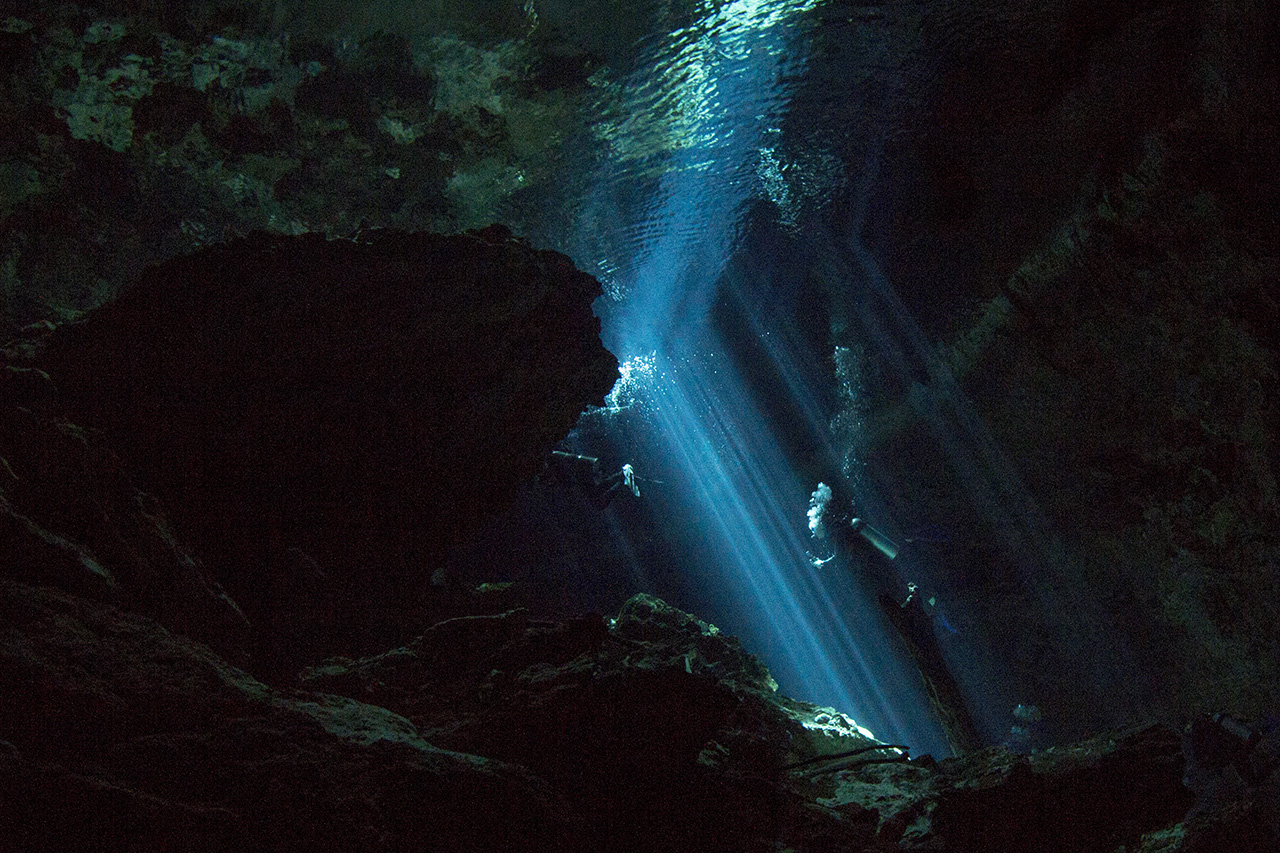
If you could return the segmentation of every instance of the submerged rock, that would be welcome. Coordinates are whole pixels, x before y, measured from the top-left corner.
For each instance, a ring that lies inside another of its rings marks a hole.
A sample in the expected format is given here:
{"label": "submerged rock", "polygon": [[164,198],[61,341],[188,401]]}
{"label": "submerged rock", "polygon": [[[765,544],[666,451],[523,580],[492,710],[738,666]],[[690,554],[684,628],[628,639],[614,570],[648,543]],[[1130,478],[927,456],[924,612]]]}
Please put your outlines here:
{"label": "submerged rock", "polygon": [[[343,692],[386,706],[409,719],[436,745],[526,766],[569,796],[604,849],[748,849],[777,834],[788,835],[790,816],[813,807],[787,789],[784,768],[795,761],[878,743],[844,715],[779,695],[768,670],[735,639],[649,595],[636,595],[613,621],[593,615],[566,622],[538,621],[519,609],[496,616],[453,620],[434,626],[407,647],[363,660],[335,660],[305,672],[301,682],[309,689]],[[838,833],[845,819],[818,808],[812,819]],[[846,830],[850,841],[874,827],[865,825]]]}
{"label": "submerged rock", "polygon": [[361,660],[335,659],[304,673],[298,690],[272,688],[149,618],[47,588],[0,578],[0,837],[9,849],[362,850],[530,850],[1063,851],[1271,849],[1266,804],[1255,796],[1212,804],[1184,823],[1193,796],[1183,788],[1180,738],[1163,727],[1140,728],[1022,757],[998,747],[953,760],[907,759],[902,749],[879,743],[845,716],[779,695],[762,665],[712,626],[646,595],[629,602],[618,620],[533,621],[525,611],[442,621],[407,646]]}
{"label": "submerged rock", "polygon": [[587,405],[601,400],[616,378],[616,360],[599,343],[599,322],[590,309],[600,285],[555,252],[536,251],[498,227],[456,237],[376,231],[357,242],[258,234],[159,265],[119,300],[55,334],[41,363],[58,391],[57,405],[70,421],[99,430],[169,510],[176,524],[256,625],[259,653],[282,660],[313,660],[345,649],[372,650],[408,636],[413,589],[429,578],[433,560],[504,507]]}
{"label": "submerged rock", "polygon": [[208,644],[232,661],[244,663],[249,650],[249,623],[206,565],[174,530],[170,517],[155,496],[142,489],[135,475],[97,432],[87,430],[38,404],[52,391],[49,377],[26,363],[19,353],[9,349],[0,354],[0,427],[0,576],[51,586],[154,618],[170,630]]}
{"label": "submerged rock", "polygon": [[[565,805],[527,770],[497,761],[445,751],[427,744],[410,722],[386,710],[339,696],[277,692],[226,663],[200,644],[173,634],[152,620],[49,590],[0,578],[0,735],[0,850],[394,850],[417,849],[481,850],[578,849],[578,825]],[[503,810],[501,822],[485,817],[497,802]]]}

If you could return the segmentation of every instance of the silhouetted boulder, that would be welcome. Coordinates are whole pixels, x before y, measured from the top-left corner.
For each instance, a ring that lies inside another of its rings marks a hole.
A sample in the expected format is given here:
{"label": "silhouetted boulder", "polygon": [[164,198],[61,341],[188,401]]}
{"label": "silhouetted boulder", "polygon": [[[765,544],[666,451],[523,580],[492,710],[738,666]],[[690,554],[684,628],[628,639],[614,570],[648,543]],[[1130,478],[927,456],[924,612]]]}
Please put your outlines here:
{"label": "silhouetted boulder", "polygon": [[588,404],[601,401],[616,377],[616,360],[599,343],[599,322],[590,310],[600,285],[559,254],[534,250],[501,227],[454,237],[377,231],[356,242],[257,234],[161,264],[122,297],[55,336],[42,363],[59,391],[58,406],[75,423],[100,430],[173,514],[175,523],[254,622],[266,658],[286,663],[348,649],[373,650],[405,635],[414,618],[415,594],[445,550],[504,508]]}

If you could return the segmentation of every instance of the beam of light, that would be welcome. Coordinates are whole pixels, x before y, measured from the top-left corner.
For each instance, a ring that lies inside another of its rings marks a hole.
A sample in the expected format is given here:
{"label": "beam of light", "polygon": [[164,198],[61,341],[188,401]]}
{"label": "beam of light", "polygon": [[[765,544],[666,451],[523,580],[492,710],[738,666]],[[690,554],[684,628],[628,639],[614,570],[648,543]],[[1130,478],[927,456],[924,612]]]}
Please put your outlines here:
{"label": "beam of light", "polygon": [[[917,753],[947,754],[948,748],[930,713],[916,671],[881,616],[872,591],[845,574],[818,571],[809,560],[805,514],[811,483],[801,482],[788,463],[773,425],[753,398],[709,316],[745,205],[759,189],[759,159],[786,108],[785,79],[799,72],[797,18],[818,0],[740,0],[709,4],[701,21],[671,34],[651,66],[661,73],[636,79],[631,107],[603,120],[598,131],[612,143],[610,167],[651,183],[649,210],[631,234],[630,266],[607,262],[617,278],[616,303],[603,306],[606,344],[629,366],[628,383],[643,382],[647,437],[663,455],[665,485],[656,501],[704,544],[686,569],[697,574],[705,599],[716,602],[717,620],[763,658],[786,693],[848,713],[884,740],[910,743]],[[824,432],[814,390],[805,384],[783,339],[774,352],[780,375],[819,434]],[[608,209],[615,175],[586,204]],[[631,390],[622,390],[612,400],[619,410]],[[583,218],[598,223],[599,210]]]}
{"label": "beam of light", "polygon": [[[1058,673],[1058,678],[1097,692],[1107,706],[1104,710],[1117,724],[1144,717],[1141,670],[1128,648],[1117,643],[1102,606],[1079,581],[1079,570],[1071,562],[1060,539],[1005,452],[897,294],[861,237],[871,187],[878,176],[880,151],[873,149],[863,166],[849,233],[826,244],[844,256],[845,272],[857,280],[869,298],[858,301],[858,327],[906,375],[917,365],[923,367],[928,382],[912,388],[913,407],[926,423],[965,487],[966,497],[1000,539],[1006,553],[1017,555],[1021,582],[1040,609],[1036,622],[1048,631],[1054,649],[1079,671]],[[985,716],[990,726],[996,710],[974,701],[974,711]]]}
{"label": "beam of light", "polygon": [[[668,382],[657,388],[654,423],[675,458],[675,467],[690,474],[683,495],[671,504],[694,516],[721,559],[695,567],[730,611],[740,612],[735,630],[763,655],[780,683],[792,693],[843,710],[884,738],[908,742],[921,751],[945,753],[919,689],[912,662],[899,654],[895,638],[887,634],[874,599],[875,590],[864,591],[835,573],[823,573],[809,562],[805,508],[811,484],[802,483],[790,469],[767,422],[745,392],[746,386],[731,363],[701,358],[689,368],[668,371]],[[706,328],[692,340],[714,340],[714,331]],[[672,340],[672,350],[690,346],[691,339]]]}

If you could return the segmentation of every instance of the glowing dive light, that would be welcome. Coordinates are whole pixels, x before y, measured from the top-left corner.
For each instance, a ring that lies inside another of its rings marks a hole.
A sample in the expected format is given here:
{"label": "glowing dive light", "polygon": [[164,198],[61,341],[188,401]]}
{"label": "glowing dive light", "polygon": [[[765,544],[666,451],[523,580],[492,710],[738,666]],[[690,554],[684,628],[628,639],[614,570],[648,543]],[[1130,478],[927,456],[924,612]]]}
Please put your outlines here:
{"label": "glowing dive light", "polygon": [[889,559],[893,560],[898,554],[898,546],[883,533],[877,529],[867,524],[864,520],[855,517],[850,520],[850,527]]}

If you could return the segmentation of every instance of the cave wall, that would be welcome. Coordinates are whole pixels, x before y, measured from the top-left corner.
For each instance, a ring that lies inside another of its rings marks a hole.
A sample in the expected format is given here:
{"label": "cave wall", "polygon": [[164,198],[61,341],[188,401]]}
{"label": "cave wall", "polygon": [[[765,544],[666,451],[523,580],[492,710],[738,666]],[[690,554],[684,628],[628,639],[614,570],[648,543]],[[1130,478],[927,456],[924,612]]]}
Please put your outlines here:
{"label": "cave wall", "polygon": [[[916,4],[901,32],[902,66],[918,74],[879,115],[890,131],[863,236],[923,332],[928,349],[900,362],[863,349],[870,432],[856,448],[908,528],[940,531],[927,556],[941,568],[938,589],[999,646],[1019,680],[1078,720],[1092,713],[1088,700],[1061,689],[1073,680],[1097,690],[1107,681],[1060,639],[1080,630],[1108,637],[1133,676],[1114,688],[1133,691],[1133,707],[1173,719],[1220,706],[1254,717],[1277,706],[1277,511],[1277,247],[1280,243],[1273,158],[1278,132],[1277,14],[1264,3],[1236,3]],[[950,377],[1002,462],[960,463],[945,447],[965,430],[928,401],[951,405],[942,375]],[[827,282],[837,320],[848,323],[861,296],[836,284],[850,269],[815,262],[815,278]],[[1063,605],[1073,599],[1099,602],[1093,616]],[[971,487],[978,469],[993,488],[982,498]],[[832,230],[852,227],[837,208]],[[857,346],[856,331],[833,342]]]}

